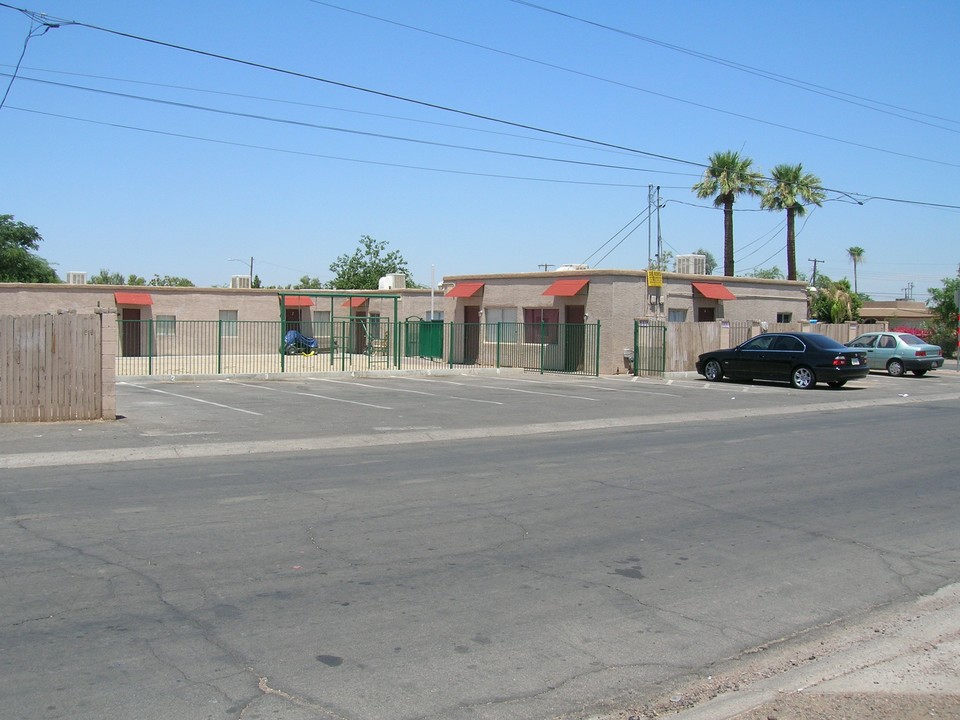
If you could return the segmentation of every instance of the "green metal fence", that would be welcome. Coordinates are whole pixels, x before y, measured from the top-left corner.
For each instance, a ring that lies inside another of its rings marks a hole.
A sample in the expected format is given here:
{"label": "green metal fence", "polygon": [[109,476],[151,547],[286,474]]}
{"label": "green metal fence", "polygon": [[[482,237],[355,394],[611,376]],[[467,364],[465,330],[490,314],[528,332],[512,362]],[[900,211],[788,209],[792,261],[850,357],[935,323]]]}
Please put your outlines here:
{"label": "green metal fence", "polygon": [[634,355],[633,372],[634,376],[645,375],[664,375],[666,370],[667,326],[665,322],[657,320],[636,320],[634,328]]}
{"label": "green metal fence", "polygon": [[[599,375],[600,324],[446,323],[410,318],[398,323],[382,317],[361,316],[320,322],[237,321],[119,320],[118,376],[237,374],[348,371],[380,369],[411,370],[463,367],[519,368],[536,371]],[[307,353],[289,351],[284,342],[285,333],[292,329],[317,340],[317,348]]]}

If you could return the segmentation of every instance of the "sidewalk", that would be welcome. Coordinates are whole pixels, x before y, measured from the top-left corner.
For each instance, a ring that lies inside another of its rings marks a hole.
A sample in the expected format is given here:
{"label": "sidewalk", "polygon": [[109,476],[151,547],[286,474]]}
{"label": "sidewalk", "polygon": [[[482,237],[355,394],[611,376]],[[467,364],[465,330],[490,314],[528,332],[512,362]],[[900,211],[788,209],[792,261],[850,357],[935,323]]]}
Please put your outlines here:
{"label": "sidewalk", "polygon": [[821,628],[798,639],[757,649],[719,670],[718,674],[680,689],[650,706],[595,720],[643,720],[666,717],[682,720],[904,720],[960,718],[960,584],[955,584],[912,602],[880,610],[854,623]]}

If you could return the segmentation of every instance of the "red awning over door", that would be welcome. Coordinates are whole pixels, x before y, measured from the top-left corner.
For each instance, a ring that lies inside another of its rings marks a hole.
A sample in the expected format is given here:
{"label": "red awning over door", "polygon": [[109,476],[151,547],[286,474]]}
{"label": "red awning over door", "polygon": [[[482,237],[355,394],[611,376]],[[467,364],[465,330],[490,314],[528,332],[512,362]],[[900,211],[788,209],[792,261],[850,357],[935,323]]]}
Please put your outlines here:
{"label": "red awning over door", "polygon": [[709,299],[720,300],[729,300],[736,299],[735,295],[721,283],[717,283],[693,282],[692,287],[703,296]]}
{"label": "red awning over door", "polygon": [[282,300],[285,307],[288,308],[295,308],[312,307],[314,304],[311,298],[303,296],[283,296]]}
{"label": "red awning over door", "polygon": [[116,305],[125,305],[148,306],[153,305],[152,297],[149,293],[137,292],[118,291],[114,293]]}
{"label": "red awning over door", "polygon": [[581,278],[566,278],[554,281],[549,288],[542,293],[544,296],[571,297],[580,293],[589,284],[589,279]]}
{"label": "red awning over door", "polygon": [[455,286],[445,294],[445,297],[463,297],[461,298],[472,297],[475,295],[484,287],[484,283],[480,282],[465,282],[455,284]]}
{"label": "red awning over door", "polygon": [[362,306],[370,298],[362,297],[352,297],[345,301],[342,305],[344,307],[348,307],[356,309]]}

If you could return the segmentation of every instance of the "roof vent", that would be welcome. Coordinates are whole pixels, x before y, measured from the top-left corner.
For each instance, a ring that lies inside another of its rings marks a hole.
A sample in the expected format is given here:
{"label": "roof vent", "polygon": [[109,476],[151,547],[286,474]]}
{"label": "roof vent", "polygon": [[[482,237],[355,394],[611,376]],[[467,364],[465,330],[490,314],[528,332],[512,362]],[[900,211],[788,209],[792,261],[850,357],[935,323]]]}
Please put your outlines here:
{"label": "roof vent", "polygon": [[675,259],[675,271],[680,274],[706,275],[706,256],[701,254],[689,254],[687,255],[678,255]]}
{"label": "roof vent", "polygon": [[404,289],[406,286],[406,275],[399,273],[388,274],[380,278],[378,286],[378,290],[387,290]]}

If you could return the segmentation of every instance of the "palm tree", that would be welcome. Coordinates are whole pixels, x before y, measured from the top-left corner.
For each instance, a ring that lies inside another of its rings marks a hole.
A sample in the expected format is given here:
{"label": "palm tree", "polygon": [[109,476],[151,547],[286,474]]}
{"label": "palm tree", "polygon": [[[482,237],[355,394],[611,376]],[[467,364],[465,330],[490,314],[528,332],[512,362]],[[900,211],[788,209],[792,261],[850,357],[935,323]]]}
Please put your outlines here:
{"label": "palm tree", "polygon": [[724,276],[734,276],[733,205],[738,195],[744,194],[756,196],[761,194],[764,184],[762,175],[752,169],[753,161],[734,151],[724,151],[715,153],[708,159],[709,165],[704,172],[702,180],[692,188],[700,199],[714,197],[714,206],[724,208]]}
{"label": "palm tree", "polygon": [[826,195],[820,186],[821,180],[817,176],[804,172],[801,164],[793,165],[779,164],[771,172],[773,181],[767,188],[762,197],[761,206],[767,209],[779,211],[786,210],[787,214],[787,280],[797,280],[796,246],[795,241],[795,217],[801,217],[806,213],[805,205],[810,204],[821,205]]}
{"label": "palm tree", "polygon": [[857,272],[858,264],[864,262],[864,249],[858,246],[853,246],[847,249],[848,256],[853,263],[854,285],[854,293],[858,295],[857,282]]}

